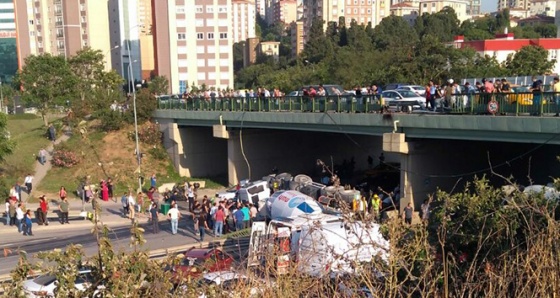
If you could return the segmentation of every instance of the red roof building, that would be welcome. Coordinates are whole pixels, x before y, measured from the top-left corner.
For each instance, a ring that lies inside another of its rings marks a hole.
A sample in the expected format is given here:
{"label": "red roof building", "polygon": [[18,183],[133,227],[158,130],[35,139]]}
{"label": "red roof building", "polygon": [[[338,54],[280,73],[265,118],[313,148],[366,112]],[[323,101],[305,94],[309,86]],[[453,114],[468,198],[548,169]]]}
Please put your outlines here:
{"label": "red roof building", "polygon": [[[560,38],[519,39],[515,39],[513,33],[497,34],[495,39],[471,41],[464,41],[464,36],[457,36],[453,42],[453,46],[457,48],[464,48],[469,47],[474,49],[481,55],[486,55],[496,58],[498,62],[504,62],[510,54],[514,54],[523,47],[531,45],[540,46],[549,52],[548,59],[551,60],[560,58]],[[560,73],[560,63],[557,62],[553,70],[554,73]]]}

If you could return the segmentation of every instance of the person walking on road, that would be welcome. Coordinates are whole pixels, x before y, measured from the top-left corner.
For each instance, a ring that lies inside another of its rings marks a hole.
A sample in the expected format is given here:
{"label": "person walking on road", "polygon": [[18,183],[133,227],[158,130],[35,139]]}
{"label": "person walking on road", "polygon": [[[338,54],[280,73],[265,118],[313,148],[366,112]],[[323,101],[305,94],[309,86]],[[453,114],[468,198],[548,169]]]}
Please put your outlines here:
{"label": "person walking on road", "polygon": [[56,131],[53,125],[54,124],[50,124],[48,128],[49,139],[54,143],[56,140]]}
{"label": "person walking on road", "polygon": [[129,219],[134,220],[135,216],[135,208],[136,202],[132,194],[132,192],[130,192],[128,198],[128,205],[129,215]]}
{"label": "person walking on road", "polygon": [[26,236],[33,236],[32,229],[31,210],[28,209],[25,214],[24,218],[24,222],[25,226],[24,227],[24,231],[23,235]]}
{"label": "person walking on road", "polygon": [[129,212],[129,208],[128,197],[126,192],[124,192],[121,198],[121,202],[123,209],[123,217],[128,217]]}
{"label": "person walking on road", "polygon": [[65,197],[66,199],[67,193],[64,186],[61,186],[60,190],[59,191],[59,196],[62,202],[62,199],[63,201]]}
{"label": "person walking on road", "polygon": [[203,242],[204,240],[206,229],[209,229],[206,219],[208,215],[206,211],[203,208],[202,211],[199,216],[198,221],[199,224],[198,227],[200,238],[200,242]]}
{"label": "person walking on road", "polygon": [[10,212],[9,214],[11,201],[8,197],[5,201],[5,225],[8,225],[10,222]]}
{"label": "person walking on road", "polygon": [[158,210],[156,202],[151,204],[150,213],[150,218],[152,222],[153,232],[155,234],[159,233],[159,227]]}
{"label": "person walking on road", "polygon": [[193,212],[195,203],[195,200],[193,186],[190,184],[186,183],[187,188],[186,186],[187,197],[189,205],[189,211],[192,212]]}
{"label": "person walking on road", "polygon": [[218,206],[218,210],[215,212],[214,217],[214,233],[215,237],[221,237],[223,230],[223,226],[225,219],[225,214],[222,206]]}
{"label": "person walking on road", "polygon": [[24,182],[25,186],[26,186],[27,193],[29,196],[32,190],[32,182],[34,177],[30,174],[29,174],[25,177]]}
{"label": "person walking on road", "polygon": [[180,212],[178,209],[176,204],[169,209],[167,215],[170,219],[171,225],[171,231],[173,235],[177,234],[178,230],[178,223],[179,219],[181,216]]}
{"label": "person walking on road", "polygon": [[16,223],[16,207],[15,202],[12,198],[11,200],[9,200],[8,212],[9,216],[9,224],[10,226],[14,226]]}
{"label": "person walking on road", "polygon": [[19,203],[16,210],[16,223],[18,227],[18,231],[19,233],[23,233],[23,227],[25,214],[22,208],[22,204],[20,203]]}
{"label": "person walking on road", "polygon": [[69,224],[68,218],[69,210],[69,204],[66,197],[63,197],[61,202],[59,204],[59,210],[61,214],[61,224],[65,224],[63,223]]}
{"label": "person walking on road", "polygon": [[40,198],[40,207],[42,215],[42,222],[46,225],[50,224],[49,223],[47,214],[48,216],[49,207],[47,199],[46,200],[45,195],[42,195]]}
{"label": "person walking on road", "polygon": [[47,152],[44,148],[41,148],[39,151],[38,155],[40,164],[43,165],[45,165],[46,162]]}

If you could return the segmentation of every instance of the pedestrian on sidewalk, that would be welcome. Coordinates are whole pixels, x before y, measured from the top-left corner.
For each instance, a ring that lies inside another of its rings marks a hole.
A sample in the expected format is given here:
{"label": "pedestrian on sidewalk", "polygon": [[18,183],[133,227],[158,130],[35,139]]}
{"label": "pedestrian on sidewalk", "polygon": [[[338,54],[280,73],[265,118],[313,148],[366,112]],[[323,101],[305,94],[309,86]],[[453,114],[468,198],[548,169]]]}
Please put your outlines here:
{"label": "pedestrian on sidewalk", "polygon": [[156,188],[157,186],[157,180],[156,175],[157,174],[153,173],[150,178],[150,184],[152,188]]}
{"label": "pedestrian on sidewalk", "polygon": [[121,198],[121,202],[123,209],[123,217],[127,217],[129,213],[129,206],[128,197],[126,192],[124,192]]}
{"label": "pedestrian on sidewalk", "polygon": [[195,205],[195,203],[194,190],[192,185],[186,182],[186,187],[187,197],[189,205],[189,211],[192,212],[193,212]]}
{"label": "pedestrian on sidewalk", "polygon": [[143,198],[144,194],[142,192],[138,192],[137,197],[137,205],[136,203],[137,208],[137,212],[140,214],[142,214],[144,210],[143,209],[144,200]]}
{"label": "pedestrian on sidewalk", "polygon": [[49,139],[54,143],[56,140],[56,131],[52,123],[51,123],[48,128]]}
{"label": "pedestrian on sidewalk", "polygon": [[22,188],[19,182],[16,182],[15,187],[14,185],[15,191],[15,193],[17,194],[17,198],[21,203],[22,197],[21,192],[22,194]]}
{"label": "pedestrian on sidewalk", "polygon": [[159,227],[158,210],[156,202],[151,204],[150,213],[150,218],[152,222],[153,233],[155,234],[159,233]]}
{"label": "pedestrian on sidewalk", "polygon": [[109,199],[109,193],[106,181],[105,180],[101,180],[100,184],[102,199],[104,201],[108,201]]}
{"label": "pedestrian on sidewalk", "polygon": [[403,209],[403,214],[402,216],[404,220],[407,225],[411,225],[412,223],[412,218],[414,210],[411,203],[407,203],[409,204]]}
{"label": "pedestrian on sidewalk", "polygon": [[9,221],[10,226],[14,226],[16,223],[16,209],[15,200],[11,199],[9,203],[9,216],[10,220]]}
{"label": "pedestrian on sidewalk", "polygon": [[27,174],[27,175],[24,180],[24,183],[26,187],[27,193],[29,196],[32,190],[32,182],[34,178],[31,174]]}
{"label": "pedestrian on sidewalk", "polygon": [[16,201],[20,201],[20,198],[17,191],[17,184],[15,184],[10,190],[10,197],[13,197]]}
{"label": "pedestrian on sidewalk", "polygon": [[197,202],[195,200],[192,212],[192,216],[194,224],[193,229],[196,235],[199,235],[199,225],[201,224],[199,221],[199,217],[200,219],[203,210],[202,206]]}
{"label": "pedestrian on sidewalk", "polygon": [[46,161],[47,151],[43,148],[42,147],[39,151],[38,155],[39,161],[41,165],[45,165]]}
{"label": "pedestrian on sidewalk", "polygon": [[66,197],[63,197],[61,202],[59,204],[59,210],[61,213],[61,224],[65,224],[63,223],[69,224],[68,218],[69,210],[69,204]]}
{"label": "pedestrian on sidewalk", "polygon": [[179,219],[181,216],[180,212],[178,209],[176,204],[174,204],[169,210],[167,214],[167,215],[170,219],[171,225],[171,231],[173,235],[177,234],[178,230],[178,223]]}
{"label": "pedestrian on sidewalk", "polygon": [[135,199],[132,194],[132,192],[131,190],[128,197],[128,201],[129,219],[134,220],[135,216],[135,207],[136,203]]}
{"label": "pedestrian on sidewalk", "polygon": [[19,202],[16,211],[16,222],[18,227],[18,231],[19,233],[23,233],[23,227],[25,214],[22,208],[22,204],[20,203]]}
{"label": "pedestrian on sidewalk", "polygon": [[24,231],[23,235],[26,236],[33,236],[32,229],[32,223],[31,214],[31,210],[28,209],[25,214],[24,219]]}
{"label": "pedestrian on sidewalk", "polygon": [[199,226],[198,224],[198,230],[200,237],[200,242],[203,242],[204,240],[206,229],[209,229],[206,218],[207,218],[208,214],[207,213],[203,208],[198,219]]}
{"label": "pedestrian on sidewalk", "polygon": [[111,177],[110,176],[107,180],[108,195],[110,199],[116,202],[115,197],[114,199],[113,186],[113,182]]}
{"label": "pedestrian on sidewalk", "polygon": [[46,195],[42,195],[40,198],[40,207],[42,214],[42,223],[43,221],[45,225],[48,225],[49,223],[48,218],[47,214],[48,215],[49,208],[48,201],[45,196]]}
{"label": "pedestrian on sidewalk", "polygon": [[5,201],[5,225],[8,225],[10,222],[10,215],[9,211],[11,202],[10,198],[7,198]]}
{"label": "pedestrian on sidewalk", "polygon": [[66,199],[67,193],[64,186],[61,186],[60,190],[59,191],[59,198],[62,200],[60,201],[64,200],[65,197]]}

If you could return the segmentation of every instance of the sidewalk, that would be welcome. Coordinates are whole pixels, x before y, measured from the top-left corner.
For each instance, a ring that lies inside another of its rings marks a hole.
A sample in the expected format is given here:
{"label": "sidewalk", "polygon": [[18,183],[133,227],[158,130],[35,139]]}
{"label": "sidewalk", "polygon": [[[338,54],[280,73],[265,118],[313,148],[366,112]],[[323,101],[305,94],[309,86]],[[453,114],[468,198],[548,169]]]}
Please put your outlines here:
{"label": "sidewalk", "polygon": [[[55,145],[68,140],[71,136],[71,132],[65,128],[63,132],[63,135],[58,138],[55,142],[51,142],[49,146],[46,149],[48,153],[46,157],[46,161],[44,165],[41,165],[38,160],[35,163],[34,178],[32,184],[33,188],[32,193],[36,193],[36,188],[46,176],[48,172],[52,167],[51,163],[53,150]],[[21,200],[24,202],[28,201],[29,196],[26,191],[22,191],[21,196],[22,196]]]}

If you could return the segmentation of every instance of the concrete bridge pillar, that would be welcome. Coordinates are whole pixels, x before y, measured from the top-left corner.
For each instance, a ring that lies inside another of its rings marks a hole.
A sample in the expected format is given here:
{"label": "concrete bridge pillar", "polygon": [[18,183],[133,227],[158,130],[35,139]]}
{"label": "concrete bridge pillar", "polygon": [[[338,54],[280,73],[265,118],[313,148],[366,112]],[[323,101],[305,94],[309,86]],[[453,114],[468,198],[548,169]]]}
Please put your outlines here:
{"label": "concrete bridge pillar", "polygon": [[400,153],[400,165],[401,169],[400,186],[400,212],[410,203],[415,207],[414,196],[414,192],[411,184],[412,182],[410,178],[412,166],[412,158],[410,154],[408,144],[405,140],[405,133],[385,133],[383,136],[383,152]]}

